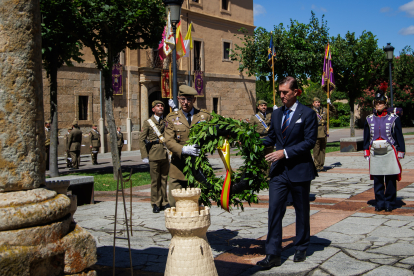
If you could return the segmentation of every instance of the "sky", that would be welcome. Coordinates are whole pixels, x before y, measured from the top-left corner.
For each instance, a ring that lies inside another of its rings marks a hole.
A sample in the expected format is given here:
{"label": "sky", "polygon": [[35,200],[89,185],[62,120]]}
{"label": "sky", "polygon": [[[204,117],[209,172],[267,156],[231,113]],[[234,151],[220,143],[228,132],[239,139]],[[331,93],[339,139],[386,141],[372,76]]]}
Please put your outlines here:
{"label": "sky", "polygon": [[414,0],[396,0],[392,1],[376,0],[357,0],[338,1],[314,0],[310,1],[298,0],[283,1],[277,0],[253,0],[254,6],[254,24],[258,27],[263,27],[268,31],[274,30],[274,26],[283,23],[285,27],[290,24],[290,19],[296,20],[302,23],[310,23],[311,11],[315,11],[316,17],[320,20],[323,14],[328,23],[329,32],[330,36],[337,36],[339,33],[343,38],[347,31],[354,32],[358,38],[364,30],[372,32],[378,40],[378,45],[381,49],[389,43],[395,47],[394,55],[398,56],[400,51],[407,45],[414,49]]}

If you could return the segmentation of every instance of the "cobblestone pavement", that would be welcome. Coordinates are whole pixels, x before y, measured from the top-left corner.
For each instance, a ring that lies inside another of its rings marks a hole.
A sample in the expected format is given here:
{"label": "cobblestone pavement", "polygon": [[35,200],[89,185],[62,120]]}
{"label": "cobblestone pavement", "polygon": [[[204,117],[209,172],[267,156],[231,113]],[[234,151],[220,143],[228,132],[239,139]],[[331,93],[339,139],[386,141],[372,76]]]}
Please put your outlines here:
{"label": "cobblestone pavement", "polygon": [[[374,199],[373,184],[368,175],[368,163],[363,158],[361,153],[328,153],[326,159],[327,172],[322,173],[311,183],[311,243],[306,261],[299,263],[293,263],[294,248],[292,244],[295,236],[295,210],[288,206],[283,223],[283,239],[282,266],[263,271],[254,264],[264,257],[264,243],[267,232],[267,210],[269,197],[267,191],[262,191],[259,196],[260,203],[247,207],[243,211],[235,209],[230,214],[213,205],[211,211],[211,224],[207,236],[212,248],[219,275],[338,275],[414,275],[414,136],[405,136],[407,147],[407,157],[402,161],[403,171],[402,181],[397,184],[399,208],[389,213],[382,211],[376,213],[371,205]],[[164,272],[169,243],[171,237],[166,228],[163,213],[153,215],[149,200],[149,186],[134,188],[134,195],[132,223],[133,234],[131,238],[132,258],[134,268],[160,275]],[[79,206],[74,216],[76,222],[90,231],[97,241],[98,249],[98,265],[110,266],[112,262],[115,201],[113,197],[100,197],[99,200],[107,200],[93,205]],[[129,267],[128,245],[126,241],[116,239],[116,267]],[[122,204],[119,204],[118,212],[117,235],[126,237],[126,233],[122,222],[123,212]],[[214,154],[209,160],[220,175],[222,170],[221,162]],[[232,158],[232,166],[237,168],[242,162],[241,158]]]}

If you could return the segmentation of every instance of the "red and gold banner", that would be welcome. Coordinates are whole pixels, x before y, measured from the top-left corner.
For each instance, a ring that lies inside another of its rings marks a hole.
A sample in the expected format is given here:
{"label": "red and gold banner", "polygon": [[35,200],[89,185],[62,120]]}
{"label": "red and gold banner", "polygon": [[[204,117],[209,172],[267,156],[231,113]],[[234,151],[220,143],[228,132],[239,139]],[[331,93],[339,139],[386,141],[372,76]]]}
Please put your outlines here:
{"label": "red and gold banner", "polygon": [[230,145],[227,139],[225,139],[225,141],[222,147],[218,148],[218,151],[221,158],[225,166],[227,173],[226,171],[226,176],[223,184],[221,196],[221,206],[224,210],[229,211],[229,207],[230,203],[229,200],[231,184],[231,178],[232,172],[230,164]]}
{"label": "red and gold banner", "polygon": [[161,75],[161,86],[162,98],[170,98],[170,80],[169,82],[170,77],[169,70],[162,70]]}

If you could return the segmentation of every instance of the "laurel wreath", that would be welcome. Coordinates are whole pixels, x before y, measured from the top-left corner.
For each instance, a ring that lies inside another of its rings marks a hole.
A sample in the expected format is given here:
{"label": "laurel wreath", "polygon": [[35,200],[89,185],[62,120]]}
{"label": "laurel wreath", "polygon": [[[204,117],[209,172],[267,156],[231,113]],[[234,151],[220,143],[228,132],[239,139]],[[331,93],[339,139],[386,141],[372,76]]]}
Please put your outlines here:
{"label": "laurel wreath", "polygon": [[[236,146],[239,150],[235,155],[239,155],[244,161],[243,165],[236,171],[232,174],[231,183],[239,182],[244,174],[244,180],[248,180],[248,188],[241,193],[235,194],[230,194],[230,206],[239,207],[243,210],[243,203],[246,202],[250,205],[252,203],[258,203],[257,192],[268,188],[268,184],[266,180],[266,172],[268,165],[264,157],[264,147],[260,139],[260,135],[255,131],[255,127],[243,122],[229,118],[225,118],[212,112],[212,120],[200,123],[193,126],[189,134],[189,139],[186,145],[197,144],[201,146],[200,155],[194,159],[190,157],[186,157],[186,165],[183,171],[186,175],[190,187],[196,187],[201,188],[202,192],[199,202],[207,206],[211,206],[211,201],[216,202],[220,207],[220,197],[224,178],[216,176],[212,167],[206,155],[208,153],[213,154],[216,149],[222,146],[226,137],[231,145],[235,142]],[[208,180],[211,185],[206,185],[195,180],[193,173],[193,168],[197,170],[200,168]],[[225,137],[217,135],[217,130],[216,125],[219,125],[219,129],[231,130],[234,135]]]}

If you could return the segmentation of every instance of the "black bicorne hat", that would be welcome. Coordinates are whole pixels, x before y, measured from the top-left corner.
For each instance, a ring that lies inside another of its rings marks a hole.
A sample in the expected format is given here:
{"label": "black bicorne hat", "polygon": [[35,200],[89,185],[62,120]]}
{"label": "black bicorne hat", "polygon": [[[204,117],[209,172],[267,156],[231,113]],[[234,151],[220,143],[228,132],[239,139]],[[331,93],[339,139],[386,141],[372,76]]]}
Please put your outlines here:
{"label": "black bicorne hat", "polygon": [[383,102],[387,103],[388,99],[384,92],[381,90],[377,90],[375,94],[374,102],[381,101],[385,101]]}

